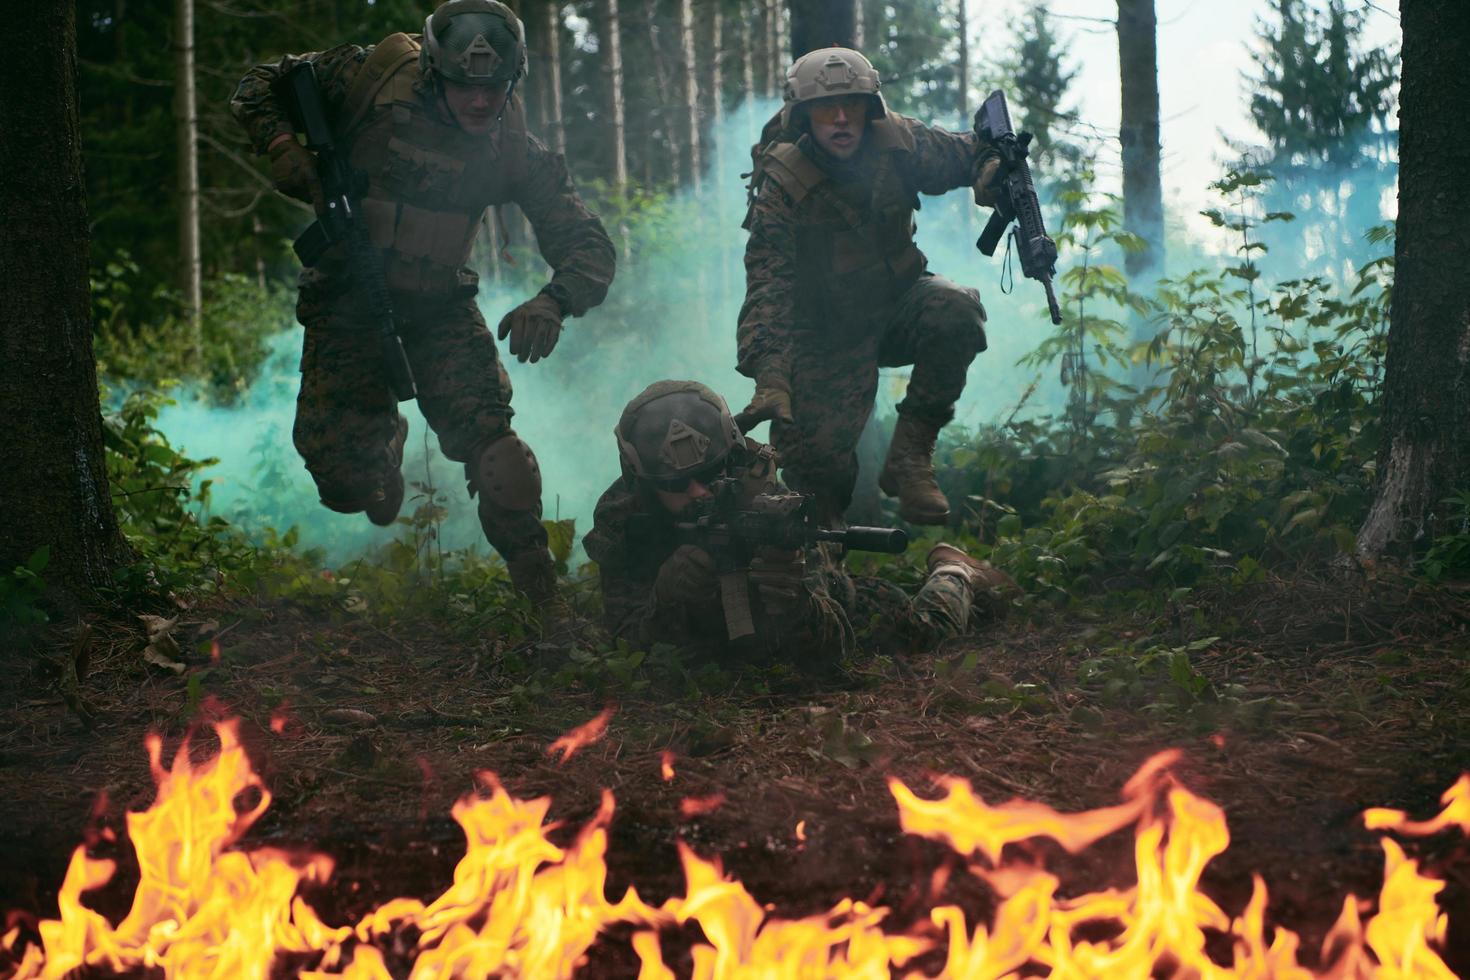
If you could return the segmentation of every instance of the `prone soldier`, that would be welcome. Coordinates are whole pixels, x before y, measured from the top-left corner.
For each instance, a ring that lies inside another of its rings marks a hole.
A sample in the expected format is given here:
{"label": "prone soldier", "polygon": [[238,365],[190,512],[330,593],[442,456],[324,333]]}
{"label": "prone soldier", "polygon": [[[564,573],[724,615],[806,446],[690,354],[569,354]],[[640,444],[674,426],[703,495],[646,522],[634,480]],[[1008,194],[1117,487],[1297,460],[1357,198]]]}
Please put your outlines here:
{"label": "prone soldier", "polygon": [[880,366],[914,365],[879,484],[884,493],[898,498],[900,516],[915,524],[945,524],[949,505],[935,481],[931,458],[939,430],[952,419],[972,358],[986,347],[985,312],[977,292],[928,271],[926,258],[913,241],[919,197],[971,185],[977,203],[994,205],[992,188],[999,165],[995,150],[975,133],[953,134],[898,115],[885,106],[876,69],[856,50],[836,47],[810,51],[788,69],[781,113],[768,124],[755,150],[745,258],[747,289],[738,324],[738,370],[756,381],[755,396],[739,416],[743,430],[770,419],[772,442],[781,456],[783,479],[794,489],[818,496],[829,520],[838,520],[850,504],[857,473],[856,443],[874,404]]}
{"label": "prone soldier", "polygon": [[565,317],[580,315],[603,300],[614,273],[615,251],[599,220],[578,198],[562,158],[527,132],[524,107],[516,89],[528,69],[523,26],[507,6],[494,0],[448,0],[426,18],[422,35],[395,34],[368,48],[350,44],[255,67],[242,79],[230,106],[257,151],[270,157],[271,174],[280,191],[325,209],[315,158],[298,140],[280,83],[305,62],[314,70],[331,130],[362,187],[351,203],[381,261],[381,269],[357,270],[345,242],[329,248],[301,274],[297,315],[305,332],[293,441],[329,510],[365,514],[379,526],[393,523],[403,503],[402,456],[407,433],[377,329],[384,311],[371,308],[373,293],[386,294],[422,411],[447,457],[462,463],[487,541],[504,557],[514,585],[543,609],[559,608],[554,567],[541,517],[541,479],[535,456],[512,428],[511,384],[476,300],[478,278],[466,266],[485,208],[513,201],[526,213],[553,276],[538,294],[505,315],[497,332],[518,360],[534,362],[552,353]]}
{"label": "prone soldier", "polygon": [[[742,435],[723,398],[694,381],[660,381],[627,404],[615,429],[622,473],[595,505],[594,526],[583,541],[588,555],[598,566],[606,626],[612,634],[635,644],[669,643],[707,655],[755,655],[831,664],[853,653],[854,628],[876,620],[897,625],[897,641],[918,646],[932,645],[967,628],[975,605],[1014,587],[1007,575],[945,543],[929,551],[927,579],[912,600],[888,583],[850,577],[840,562],[830,560],[827,545],[793,545],[800,536],[758,548],[741,564],[733,567],[709,550],[710,530],[717,539],[730,525],[708,526],[701,519],[722,488],[736,483],[752,517],[761,517],[760,501],[782,501],[784,489],[776,481],[776,455],[772,448]],[[869,528],[811,534],[834,539],[854,531],[878,550],[891,550],[880,542],[891,533]]]}

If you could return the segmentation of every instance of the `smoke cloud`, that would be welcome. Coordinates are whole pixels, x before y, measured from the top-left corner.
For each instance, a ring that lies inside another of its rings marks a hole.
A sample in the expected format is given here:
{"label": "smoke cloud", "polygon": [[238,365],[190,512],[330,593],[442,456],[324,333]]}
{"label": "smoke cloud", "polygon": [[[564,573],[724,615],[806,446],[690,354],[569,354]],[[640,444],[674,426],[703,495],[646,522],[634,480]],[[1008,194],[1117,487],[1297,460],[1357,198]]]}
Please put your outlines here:
{"label": "smoke cloud", "polygon": [[[735,371],[735,321],[744,290],[743,268],[745,192],[740,174],[748,168],[749,146],[778,104],[756,100],[731,113],[708,145],[719,161],[707,167],[702,194],[685,190],[641,216],[634,260],[621,265],[607,303],[568,323],[554,355],[535,365],[505,361],[514,386],[515,430],[536,450],[544,475],[545,516],[576,519],[579,538],[589,528],[595,501],[620,472],[612,429],[625,403],[650,383],[665,378],[697,378],[723,394],[735,411],[744,405],[754,386]],[[340,564],[393,538],[397,529],[373,527],[362,515],[339,515],[324,509],[290,439],[302,332],[285,323],[261,379],[234,408],[216,408],[188,398],[162,413],[160,426],[173,443],[195,456],[216,456],[220,461],[206,476],[213,481],[212,511],[244,526],[299,527],[301,544],[324,549],[330,562]],[[1035,380],[1041,382],[1027,404],[1026,415],[1056,410],[1065,394],[1054,372],[1043,378],[1016,363],[1051,331],[1040,287],[1016,274],[1012,291],[1000,290],[1002,256],[986,259],[973,246],[988,214],[975,209],[965,189],[939,198],[923,198],[918,237],[933,271],[980,291],[989,315],[988,350],[975,360],[955,423],[969,428],[1009,414]],[[405,515],[423,500],[419,485],[436,487],[450,513],[440,535],[444,547],[487,549],[465,488],[462,466],[445,460],[415,405],[404,404],[411,430],[403,472],[410,485]],[[528,298],[537,286],[516,289],[485,282],[478,302],[492,329],[509,309]],[[1190,243],[1170,243],[1170,269],[1220,264],[1221,259]],[[889,418],[907,380],[907,369],[885,370],[876,414]],[[1054,231],[1061,215],[1054,202],[1043,202],[1049,229]],[[616,242],[616,218],[603,216]],[[1071,264],[1064,253],[1058,269]]]}

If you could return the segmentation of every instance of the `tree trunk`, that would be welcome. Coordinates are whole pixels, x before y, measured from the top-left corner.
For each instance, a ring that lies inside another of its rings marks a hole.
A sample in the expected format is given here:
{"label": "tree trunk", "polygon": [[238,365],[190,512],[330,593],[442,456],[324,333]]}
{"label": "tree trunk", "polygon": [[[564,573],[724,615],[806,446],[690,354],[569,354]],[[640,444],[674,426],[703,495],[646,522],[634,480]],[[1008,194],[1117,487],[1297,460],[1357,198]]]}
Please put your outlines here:
{"label": "tree trunk", "polygon": [[175,107],[178,166],[179,212],[178,224],[179,256],[181,266],[180,285],[189,326],[192,357],[198,362],[202,353],[201,320],[201,266],[199,212],[199,186],[197,140],[198,125],[195,89],[193,0],[175,0],[175,54],[176,74]]}
{"label": "tree trunk", "polygon": [[774,5],[776,39],[776,66],[777,70],[776,91],[779,96],[784,87],[785,69],[792,59],[790,52],[791,48],[790,41],[787,5],[779,0]]}
{"label": "tree trunk", "polygon": [[968,0],[957,0],[958,61],[957,68],[957,108],[961,132],[971,127],[969,104],[970,64]]}
{"label": "tree trunk", "polygon": [[647,2],[644,9],[646,28],[657,87],[657,96],[660,102],[659,116],[667,136],[670,181],[677,187],[682,169],[683,154],[678,134],[681,127],[674,122],[675,113],[671,105],[671,83],[670,72],[660,44],[659,30],[655,18],[657,3]]}
{"label": "tree trunk", "polygon": [[767,98],[777,97],[782,88],[782,79],[778,41],[777,24],[779,0],[763,0],[764,54],[765,75],[764,94]]}
{"label": "tree trunk", "polygon": [[605,51],[611,125],[610,137],[612,142],[612,178],[614,187],[621,192],[626,189],[628,178],[625,126],[624,77],[621,49],[621,30],[618,0],[601,0],[603,27],[603,41]]}
{"label": "tree trunk", "polygon": [[6,532],[0,536],[0,567],[5,573],[48,545],[51,559],[41,574],[58,599],[81,598],[109,581],[113,568],[128,555],[109,497],[92,337],[88,273],[88,230],[78,121],[75,4],[68,0],[34,0],[11,10],[10,26],[23,36],[46,41],[18,46],[0,64],[0,204],[0,277],[7,289],[0,326],[0,410],[5,416],[0,494]]}
{"label": "tree trunk", "polygon": [[1134,275],[1162,267],[1164,252],[1159,100],[1155,0],[1118,0],[1117,27],[1121,84],[1121,117],[1120,134],[1123,171],[1124,228],[1145,240],[1149,248],[1125,257],[1125,270]]}
{"label": "tree trunk", "polygon": [[813,50],[833,46],[855,46],[856,16],[854,0],[791,0],[791,55],[793,59]]}
{"label": "tree trunk", "polygon": [[753,17],[743,16],[739,18],[741,39],[742,103],[754,99],[756,95],[755,80],[755,55],[752,23]]}
{"label": "tree trunk", "polygon": [[1421,550],[1437,533],[1465,530],[1449,526],[1443,499],[1470,487],[1470,294],[1464,287],[1470,272],[1464,245],[1470,238],[1470,196],[1465,195],[1465,175],[1470,172],[1470,129],[1446,123],[1446,107],[1470,105],[1470,77],[1463,69],[1470,56],[1470,6],[1433,0],[1401,0],[1400,11],[1403,32],[1399,151],[1399,208],[1395,254],[1396,265],[1382,402],[1383,441],[1378,457],[1379,493],[1359,534],[1358,550],[1367,559]]}
{"label": "tree trunk", "polygon": [[548,136],[552,147],[558,154],[566,155],[566,137],[563,119],[563,100],[560,55],[561,7],[559,0],[547,0],[543,28],[546,32],[545,47],[547,55],[546,73],[548,81],[546,92],[544,96],[547,113]]}
{"label": "tree trunk", "polygon": [[724,147],[719,144],[723,136],[724,112],[724,78],[723,73],[724,51],[724,23],[723,10],[717,0],[713,5],[711,25],[710,71],[710,101],[712,125],[709,138],[708,155],[713,162],[715,184],[717,188],[723,188],[725,171]]}
{"label": "tree trunk", "polygon": [[682,84],[687,128],[687,142],[688,180],[697,195],[702,189],[699,99],[695,37],[693,23],[692,0],[680,0],[679,21]]}

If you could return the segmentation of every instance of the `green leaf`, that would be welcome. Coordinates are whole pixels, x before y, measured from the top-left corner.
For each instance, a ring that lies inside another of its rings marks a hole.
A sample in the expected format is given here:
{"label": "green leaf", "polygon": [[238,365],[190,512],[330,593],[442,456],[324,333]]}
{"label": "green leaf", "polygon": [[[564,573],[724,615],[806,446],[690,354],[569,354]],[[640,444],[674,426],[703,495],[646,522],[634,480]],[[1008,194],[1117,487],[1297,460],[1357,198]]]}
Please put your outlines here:
{"label": "green leaf", "polygon": [[42,545],[31,554],[27,560],[25,566],[31,573],[38,575],[48,566],[50,554],[50,545]]}
{"label": "green leaf", "polygon": [[560,521],[546,520],[542,522],[548,536],[548,546],[554,559],[561,564],[570,561],[575,535],[575,519],[565,519]]}

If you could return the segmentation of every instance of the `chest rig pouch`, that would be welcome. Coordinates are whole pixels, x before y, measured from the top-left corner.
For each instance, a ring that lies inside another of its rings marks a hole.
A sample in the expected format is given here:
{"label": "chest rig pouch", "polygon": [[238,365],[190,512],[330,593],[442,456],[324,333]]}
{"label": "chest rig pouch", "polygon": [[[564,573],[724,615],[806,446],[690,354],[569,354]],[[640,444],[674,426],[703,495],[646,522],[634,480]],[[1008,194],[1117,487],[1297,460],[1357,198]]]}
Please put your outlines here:
{"label": "chest rig pouch", "polygon": [[449,119],[438,94],[418,70],[418,37],[397,33],[378,45],[363,67],[345,103],[351,166],[367,177],[367,188],[359,203],[372,242],[384,252],[386,281],[391,291],[432,297],[474,292],[478,278],[465,267],[485,208],[510,201],[526,175],[529,150],[524,107],[518,95],[513,96],[491,135],[467,134]]}
{"label": "chest rig pouch", "polygon": [[827,325],[850,337],[853,323],[874,323],[925,272],[926,260],[914,241],[914,215],[919,199],[903,179],[900,160],[913,149],[912,138],[901,125],[882,118],[871,123],[868,135],[878,156],[871,179],[860,188],[836,187],[831,178],[794,143],[775,144],[766,154],[766,173],[790,195],[797,208],[796,257],[798,280],[798,315],[814,329]]}

